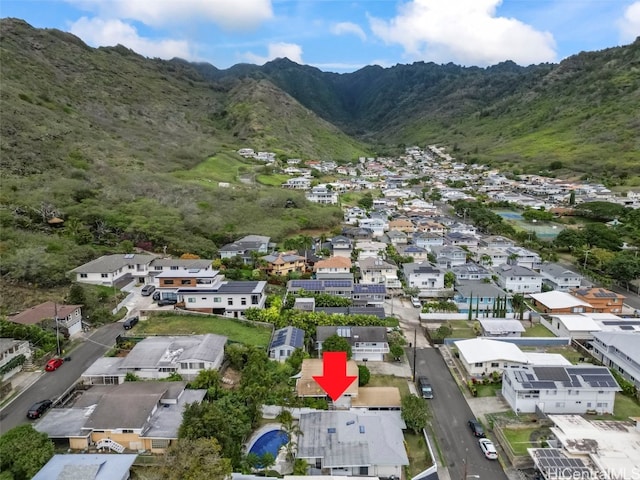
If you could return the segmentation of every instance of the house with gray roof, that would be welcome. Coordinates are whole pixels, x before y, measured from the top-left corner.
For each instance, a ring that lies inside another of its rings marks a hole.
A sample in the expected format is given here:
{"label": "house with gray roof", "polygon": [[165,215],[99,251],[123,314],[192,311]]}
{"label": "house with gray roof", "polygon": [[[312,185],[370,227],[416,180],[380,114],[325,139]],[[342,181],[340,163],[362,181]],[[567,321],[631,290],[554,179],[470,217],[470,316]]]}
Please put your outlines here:
{"label": "house with gray roof", "polygon": [[170,271],[177,274],[196,270],[201,272],[213,270],[212,265],[213,260],[209,259],[191,259],[169,258],[156,258],[150,263],[149,270],[149,277],[152,277],[146,282],[150,284],[155,276],[162,272]]}
{"label": "house with gray roof", "polygon": [[300,416],[299,426],[303,434],[298,439],[296,458],[303,458],[311,468],[311,474],[327,474],[332,475],[393,477],[402,478],[403,469],[409,462],[405,447],[402,429],[406,427],[400,417],[399,412],[370,412],[342,411],[337,410],[306,413]]}
{"label": "house with gray roof", "polygon": [[445,289],[444,279],[445,273],[443,269],[437,267],[427,261],[417,263],[405,263],[402,267],[403,274],[407,286],[411,288],[419,288],[419,297],[423,298],[444,296],[448,293],[453,293],[453,289]]}
{"label": "house with gray roof", "polygon": [[115,455],[95,453],[93,454],[55,454],[36,474],[31,480],[128,480],[130,476],[130,470],[137,457],[137,454],[129,454]]}
{"label": "house with gray roof", "polygon": [[497,302],[507,298],[506,313],[507,318],[513,318],[513,308],[508,294],[502,289],[492,283],[486,283],[483,281],[466,281],[458,283],[455,287],[455,294],[453,299],[457,306],[459,313],[468,313],[471,306],[474,315],[476,311],[479,318],[487,318],[493,316],[493,308]]}
{"label": "house with gray roof", "polygon": [[550,262],[544,262],[540,267],[540,272],[543,284],[549,287],[553,290],[564,292],[568,292],[582,285],[583,276],[580,274],[572,271],[559,264]]}
{"label": "house with gray roof", "polygon": [[219,249],[219,254],[222,259],[231,258],[238,256],[242,258],[245,263],[250,263],[252,260],[251,253],[253,252],[263,254],[268,253],[271,248],[270,237],[257,235],[247,235],[247,236],[225,245]]}
{"label": "house with gray roof", "polygon": [[454,274],[456,278],[456,281],[471,280],[477,280],[492,279],[492,273],[488,269],[481,265],[473,262],[469,262],[461,265],[456,265],[451,267],[450,269]]}
{"label": "house with gray roof", "polygon": [[288,326],[274,331],[268,350],[269,357],[278,361],[285,361],[297,349],[304,349],[304,338],[305,334],[304,330],[292,326]]}
{"label": "house with gray roof", "polygon": [[504,264],[494,268],[497,275],[497,283],[504,289],[510,292],[522,294],[540,293],[542,289],[542,278],[540,274],[529,268],[514,264]]}
{"label": "house with gray roof", "polygon": [[154,453],[163,453],[178,437],[178,431],[182,422],[183,412],[188,404],[201,402],[206,394],[205,389],[185,389],[187,382],[153,381],[144,382],[127,382],[117,385],[95,385],[86,390],[81,391],[69,407],[51,409],[34,426],[36,430],[47,434],[49,438],[56,440],[68,440],[70,450],[86,450],[90,447],[111,450],[121,453],[128,450],[135,452],[146,451]]}
{"label": "house with gray roof", "polygon": [[461,265],[467,262],[467,252],[459,246],[446,245],[444,246],[432,246],[431,251],[435,256],[437,265],[443,268],[450,268],[456,265]]}
{"label": "house with gray roof", "polygon": [[352,351],[352,359],[358,361],[383,361],[385,354],[389,352],[386,328],[381,326],[357,327],[359,326],[320,326],[316,328],[316,348],[321,359],[322,353],[322,344],[328,338],[336,334],[341,337],[345,338],[351,347]]}
{"label": "house with gray roof", "polygon": [[634,332],[593,332],[593,340],[589,343],[593,347],[591,351],[592,355],[600,361],[603,365],[615,370],[628,381],[632,383],[640,389],[640,333]]}
{"label": "house with gray roof", "polygon": [[194,379],[201,370],[219,369],[222,364],[227,337],[213,334],[203,335],[171,336],[160,336],[148,337],[139,342],[134,346],[126,357],[107,357],[99,358],[80,376],[86,384],[116,384],[123,383],[127,373],[131,373],[143,379],[160,379],[167,378],[172,374],[177,374],[188,380]]}
{"label": "house with gray roof", "polygon": [[615,394],[621,389],[607,367],[584,364],[567,366],[524,366],[504,370],[502,386],[502,396],[509,404],[514,412],[533,413],[538,409],[547,414],[585,414],[589,412],[596,412],[600,414],[610,413],[614,412]]}
{"label": "house with gray roof", "polygon": [[136,281],[140,283],[145,283],[146,278],[149,273],[149,268],[152,262],[156,257],[153,255],[128,253],[130,254],[120,254],[104,255],[80,266],[73,269],[69,272],[73,277],[76,282],[99,285],[112,286],[125,282]]}

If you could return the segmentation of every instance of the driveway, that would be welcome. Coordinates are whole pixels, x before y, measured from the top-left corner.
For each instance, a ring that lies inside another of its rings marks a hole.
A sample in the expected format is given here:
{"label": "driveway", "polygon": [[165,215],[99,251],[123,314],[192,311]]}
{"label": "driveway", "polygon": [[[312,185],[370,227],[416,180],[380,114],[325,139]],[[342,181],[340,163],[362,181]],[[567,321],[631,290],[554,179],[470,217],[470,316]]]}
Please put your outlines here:
{"label": "driveway", "polygon": [[98,358],[104,355],[107,350],[114,346],[117,335],[123,332],[122,323],[112,323],[99,328],[72,351],[65,354],[71,357],[70,361],[66,362],[54,372],[44,372],[37,381],[23,392],[0,411],[0,435],[8,430],[23,423],[32,422],[26,418],[26,413],[29,407],[36,402],[45,399],[55,400],[77,381],[81,374]]}
{"label": "driveway", "polygon": [[385,300],[384,304],[385,314],[388,316],[398,318],[400,327],[403,332],[407,342],[413,345],[414,341],[419,348],[432,348],[423,333],[419,317],[420,309],[413,306],[408,298],[394,297]]}
{"label": "driveway", "polygon": [[[416,353],[416,369],[417,376],[424,375],[430,379],[434,392],[434,398],[426,401],[430,406],[433,417],[432,422],[436,440],[440,451],[444,457],[445,465],[449,471],[451,479],[477,478],[484,480],[508,480],[499,462],[485,459],[480,450],[477,439],[473,437],[467,425],[467,421],[473,418],[473,414],[465,398],[452,376],[444,360],[437,349],[431,348],[417,348]],[[412,360],[413,352],[407,355]]]}

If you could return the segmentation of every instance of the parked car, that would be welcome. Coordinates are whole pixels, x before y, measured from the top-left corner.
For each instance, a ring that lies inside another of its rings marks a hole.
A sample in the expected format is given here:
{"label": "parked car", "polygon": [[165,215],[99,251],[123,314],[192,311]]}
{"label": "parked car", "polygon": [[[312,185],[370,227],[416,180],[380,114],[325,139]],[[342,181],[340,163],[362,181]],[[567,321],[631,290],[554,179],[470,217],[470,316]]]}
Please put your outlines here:
{"label": "parked car", "polygon": [[484,430],[482,426],[477,420],[473,419],[468,421],[468,424],[472,432],[475,437],[484,438],[485,434]]}
{"label": "parked car", "polygon": [[161,298],[157,301],[157,305],[160,306],[173,305],[177,304],[177,298],[170,297],[168,298]]}
{"label": "parked car", "polygon": [[152,297],[153,301],[158,301],[160,299],[161,293],[160,291],[154,291]]}
{"label": "parked car", "polygon": [[422,304],[418,297],[411,297],[411,301],[412,305],[416,308],[422,308]]}
{"label": "parked car", "polygon": [[432,399],[434,396],[432,387],[427,377],[422,376],[418,378],[418,390],[422,398],[427,399]]}
{"label": "parked car", "polygon": [[39,418],[52,406],[53,402],[49,399],[45,399],[34,404],[30,407],[26,415],[29,419],[35,419]]}
{"label": "parked car", "polygon": [[492,441],[486,438],[479,438],[479,444],[481,449],[483,453],[486,458],[492,460],[496,460],[498,456],[497,451]]}
{"label": "parked car", "polygon": [[149,296],[153,294],[155,290],[155,286],[153,285],[145,285],[141,290],[142,297],[143,296]]}
{"label": "parked car", "polygon": [[137,324],[139,320],[139,316],[134,316],[125,320],[123,324],[124,329],[130,329]]}
{"label": "parked car", "polygon": [[48,361],[45,367],[45,371],[52,372],[50,371],[54,371],[57,369],[64,363],[64,359],[62,358],[53,358]]}

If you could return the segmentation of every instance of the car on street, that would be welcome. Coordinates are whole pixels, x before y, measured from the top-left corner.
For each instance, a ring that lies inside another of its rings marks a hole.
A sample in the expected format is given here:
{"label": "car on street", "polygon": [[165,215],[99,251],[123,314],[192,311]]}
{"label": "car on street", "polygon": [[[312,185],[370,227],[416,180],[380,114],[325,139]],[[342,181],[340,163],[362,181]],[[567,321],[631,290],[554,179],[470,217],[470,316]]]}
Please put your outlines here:
{"label": "car on street", "polygon": [[35,419],[39,418],[52,406],[53,402],[49,398],[41,401],[37,402],[31,406],[27,412],[27,417],[31,419]]}
{"label": "car on street", "polygon": [[472,419],[468,421],[468,425],[470,429],[474,436],[479,438],[483,438],[485,437],[485,433],[483,428],[481,424],[476,420]]}
{"label": "car on street", "polygon": [[133,316],[126,319],[123,324],[124,329],[130,329],[137,324],[139,320],[139,316]]}
{"label": "car on street", "polygon": [[421,375],[418,379],[418,390],[422,398],[427,399],[431,399],[434,397],[433,393],[433,389],[430,382],[428,378]]}
{"label": "car on street", "polygon": [[498,456],[497,451],[493,443],[490,439],[484,438],[479,438],[479,444],[481,449],[483,453],[486,458],[492,460],[496,460]]}
{"label": "car on street", "polygon": [[53,358],[49,360],[45,366],[45,371],[49,372],[54,371],[60,367],[64,362],[64,358]]}

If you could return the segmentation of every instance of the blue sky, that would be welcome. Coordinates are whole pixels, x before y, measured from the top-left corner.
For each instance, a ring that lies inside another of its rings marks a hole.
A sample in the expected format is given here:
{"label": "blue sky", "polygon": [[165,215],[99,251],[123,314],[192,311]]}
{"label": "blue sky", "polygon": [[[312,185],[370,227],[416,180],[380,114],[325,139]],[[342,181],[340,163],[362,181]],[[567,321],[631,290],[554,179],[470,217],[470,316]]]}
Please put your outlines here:
{"label": "blue sky", "polygon": [[312,65],[326,71],[349,72],[371,64],[387,67],[400,63],[419,61],[486,66],[510,59],[521,65],[559,61],[577,52],[596,50],[631,43],[640,33],[640,0],[283,0],[1,0],[0,16],[22,18],[35,27],[56,28],[73,33],[93,47],[122,44],[145,56],[165,58],[181,57],[193,61],[206,61],[222,69],[238,63],[262,63],[280,57],[287,57],[298,63]]}

